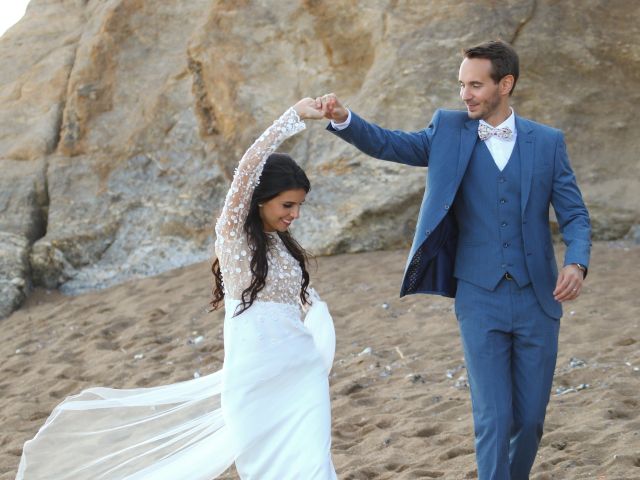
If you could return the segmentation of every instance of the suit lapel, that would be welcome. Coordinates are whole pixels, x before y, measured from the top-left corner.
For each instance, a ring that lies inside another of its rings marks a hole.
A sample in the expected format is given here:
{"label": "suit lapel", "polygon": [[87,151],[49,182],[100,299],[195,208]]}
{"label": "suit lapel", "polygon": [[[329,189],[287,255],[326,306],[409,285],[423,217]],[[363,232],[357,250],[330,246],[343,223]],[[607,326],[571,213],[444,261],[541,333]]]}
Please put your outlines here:
{"label": "suit lapel", "polygon": [[521,161],[521,212],[524,213],[528,200],[531,188],[533,173],[533,169],[535,158],[534,150],[535,142],[535,136],[527,121],[525,121],[516,115],[516,127],[517,131],[516,144],[516,148],[518,148]]}
{"label": "suit lapel", "polygon": [[477,140],[478,120],[467,120],[463,129],[461,129],[460,147],[456,173],[456,185],[459,185],[466,169]]}

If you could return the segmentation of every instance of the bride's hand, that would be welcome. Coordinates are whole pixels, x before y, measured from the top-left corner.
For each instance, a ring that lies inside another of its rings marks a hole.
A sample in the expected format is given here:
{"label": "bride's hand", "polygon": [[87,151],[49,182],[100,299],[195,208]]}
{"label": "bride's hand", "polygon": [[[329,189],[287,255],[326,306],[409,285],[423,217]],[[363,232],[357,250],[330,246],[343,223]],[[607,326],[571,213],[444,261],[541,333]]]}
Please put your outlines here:
{"label": "bride's hand", "polygon": [[322,119],[324,115],[322,109],[317,107],[317,102],[313,99],[308,97],[302,99],[296,103],[293,107],[301,119]]}

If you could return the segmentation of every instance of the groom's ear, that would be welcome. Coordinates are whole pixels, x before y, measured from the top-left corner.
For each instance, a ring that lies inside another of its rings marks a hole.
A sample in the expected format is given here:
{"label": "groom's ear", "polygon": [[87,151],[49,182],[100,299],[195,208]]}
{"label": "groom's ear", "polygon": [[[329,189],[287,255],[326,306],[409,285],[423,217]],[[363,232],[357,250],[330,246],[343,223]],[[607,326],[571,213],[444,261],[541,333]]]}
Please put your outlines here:
{"label": "groom's ear", "polygon": [[503,77],[498,83],[499,93],[502,95],[511,95],[515,83],[515,79],[513,75],[509,74]]}

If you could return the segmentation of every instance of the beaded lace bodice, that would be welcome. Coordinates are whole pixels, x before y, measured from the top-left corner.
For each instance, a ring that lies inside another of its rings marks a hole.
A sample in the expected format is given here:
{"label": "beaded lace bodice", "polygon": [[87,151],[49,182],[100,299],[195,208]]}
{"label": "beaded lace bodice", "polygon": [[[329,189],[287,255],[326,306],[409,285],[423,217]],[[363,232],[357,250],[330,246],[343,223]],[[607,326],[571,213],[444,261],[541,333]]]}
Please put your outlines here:
{"label": "beaded lace bodice", "polygon": [[[251,284],[252,276],[250,269],[251,250],[243,227],[248,214],[251,199],[260,177],[267,158],[284,140],[306,128],[304,123],[293,108],[290,108],[260,136],[243,156],[236,170],[221,213],[215,227],[216,235],[215,248],[224,282],[225,294],[227,298],[240,299],[243,291]],[[302,280],[302,271],[299,264],[291,255],[276,232],[267,233],[269,248],[267,255],[268,271],[265,287],[258,293],[256,300],[300,305],[299,298]]]}

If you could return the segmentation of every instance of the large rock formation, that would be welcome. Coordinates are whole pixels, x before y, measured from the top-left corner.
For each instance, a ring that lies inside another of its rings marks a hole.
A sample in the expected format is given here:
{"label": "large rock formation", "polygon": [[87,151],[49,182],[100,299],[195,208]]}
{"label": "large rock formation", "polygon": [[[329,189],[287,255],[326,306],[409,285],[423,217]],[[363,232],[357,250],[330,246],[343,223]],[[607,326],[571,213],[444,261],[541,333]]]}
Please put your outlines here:
{"label": "large rock formation", "polygon": [[[639,222],[640,163],[636,159],[640,138],[633,134],[633,105],[640,104],[640,2],[526,0],[465,2],[438,0],[427,2],[302,0],[298,2],[201,0],[32,0],[25,18],[0,38],[0,232],[0,317],[18,305],[32,283],[73,292],[106,286],[139,275],[148,275],[211,256],[212,227],[236,162],[255,137],[297,98],[335,91],[356,111],[385,126],[413,130],[423,128],[436,107],[458,108],[457,75],[461,48],[496,36],[512,42],[521,54],[522,73],[513,102],[518,113],[563,129],[581,186],[593,215],[596,239],[622,238]],[[314,253],[325,254],[409,245],[424,183],[424,171],[373,161],[324,132],[322,122],[283,145],[307,170],[314,184],[303,219],[295,229],[300,241]]]}

